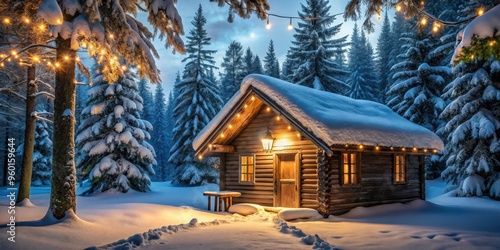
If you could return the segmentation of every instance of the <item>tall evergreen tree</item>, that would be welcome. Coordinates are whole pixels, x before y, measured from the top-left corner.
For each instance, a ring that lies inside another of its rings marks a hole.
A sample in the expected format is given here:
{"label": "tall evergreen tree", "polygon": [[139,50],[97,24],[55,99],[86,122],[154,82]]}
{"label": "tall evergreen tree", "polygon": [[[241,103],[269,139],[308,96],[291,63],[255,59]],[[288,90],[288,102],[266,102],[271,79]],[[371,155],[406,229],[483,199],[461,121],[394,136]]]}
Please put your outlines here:
{"label": "tall evergreen tree", "polygon": [[179,89],[179,95],[176,99],[176,103],[174,111],[175,127],[173,131],[174,135],[174,144],[170,151],[171,154],[169,160],[173,165],[174,170],[171,182],[175,185],[200,185],[209,182],[216,182],[218,174],[216,170],[205,160],[200,160],[196,159],[192,145],[193,140],[197,135],[219,111],[222,105],[222,101],[219,95],[216,85],[208,79],[207,74],[210,68],[214,68],[215,62],[212,55],[217,51],[205,49],[210,45],[210,40],[204,27],[206,20],[203,14],[201,5],[200,5],[193,21],[191,22],[194,28],[190,30],[187,40],[186,50],[189,55],[183,61],[187,61],[183,74],[183,80],[176,85]]}
{"label": "tall evergreen tree", "polygon": [[367,41],[363,31],[359,37],[357,24],[355,25],[352,37],[351,38],[351,47],[349,53],[349,68],[350,74],[346,82],[350,87],[350,91],[347,93],[349,97],[356,99],[372,100],[376,100],[375,93],[376,84],[373,66],[373,53],[370,45]]}
{"label": "tall evergreen tree", "polygon": [[219,86],[221,96],[220,96],[225,104],[239,89],[243,78],[242,76],[243,66],[243,57],[242,46],[239,42],[233,41],[229,46],[225,53],[222,64],[221,65],[223,69],[223,73],[221,77],[220,88]]}
{"label": "tall evergreen tree", "polygon": [[149,121],[153,121],[154,113],[154,102],[152,93],[149,86],[150,86],[147,79],[143,78],[139,80],[138,87],[138,92],[140,96],[141,96],[143,100],[143,104],[144,108],[140,112],[141,119],[143,119]]}
{"label": "tall evergreen tree", "polygon": [[390,36],[391,38],[391,31],[390,22],[386,11],[381,31],[377,43],[376,69],[378,74],[377,80],[379,81],[378,96],[378,101],[384,104],[386,103],[386,94],[390,86],[390,80],[389,76],[392,65],[390,63],[390,57],[393,46],[392,47]]}
{"label": "tall evergreen tree", "polygon": [[[453,186],[458,186],[458,196],[480,196],[485,195],[485,191],[491,191],[487,195],[495,199],[500,199],[500,144],[498,138],[500,130],[500,89],[498,85],[500,73],[500,61],[488,56],[484,59],[477,58],[456,63],[453,69],[454,80],[445,87],[443,97],[451,101],[440,115],[446,122],[443,132],[448,142],[445,146],[443,158],[446,162],[446,169],[442,172],[441,177]],[[480,0],[476,1],[468,0],[459,4],[459,20],[464,20],[476,15],[477,8],[481,7],[487,10],[494,6],[493,1]],[[480,43],[478,38],[473,38],[472,46],[476,41]],[[484,28],[488,28],[489,24],[483,24]],[[490,30],[491,34],[495,34],[496,30]],[[485,53],[480,50],[476,53]]]}
{"label": "tall evergreen tree", "polygon": [[32,186],[50,185],[51,178],[52,172],[52,150],[51,129],[48,125],[44,120],[38,120],[36,124],[35,137],[34,151],[33,158],[33,162],[32,169],[33,167],[32,182]]}
{"label": "tall evergreen tree", "polygon": [[167,176],[168,155],[170,148],[170,144],[168,144],[169,135],[168,126],[169,119],[173,119],[167,116],[167,106],[164,92],[161,84],[157,84],[154,97],[154,110],[155,110],[153,122],[153,131],[152,133],[153,137],[151,141],[154,148],[155,149],[157,164],[154,169],[155,169],[155,180],[160,181],[165,181]]}
{"label": "tall evergreen tree", "polygon": [[395,72],[393,78],[395,82],[391,87],[388,93],[391,97],[386,104],[399,114],[411,121],[421,125],[436,133],[442,122],[438,117],[446,105],[441,95],[450,73],[449,68],[439,65],[439,59],[433,58],[430,52],[434,46],[435,41],[425,36],[422,32],[405,32],[400,39],[402,44],[401,47],[405,49],[399,57],[403,60],[392,67]]}
{"label": "tall evergreen tree", "polygon": [[154,148],[145,141],[151,138],[149,132],[153,127],[148,121],[140,119],[139,111],[143,108],[142,99],[138,94],[137,79],[134,73],[129,71],[115,83],[110,84],[104,80],[100,69],[94,76],[92,88],[87,92],[88,96],[87,106],[82,112],[82,122],[78,130],[76,141],[79,153],[76,163],[83,177],[91,180],[91,187],[83,193],[89,194],[114,190],[125,193],[130,189],[143,192],[150,190],[150,175],[155,174],[152,166],[156,164]]}
{"label": "tall evergreen tree", "polygon": [[275,51],[273,40],[270,40],[268,48],[268,50],[264,59],[264,74],[270,76],[277,78],[279,78],[280,74],[278,60],[276,56]]}
{"label": "tall evergreen tree", "polygon": [[335,20],[335,17],[329,17],[329,11],[331,7],[327,0],[307,0],[305,5],[301,4],[302,11],[298,13],[301,19],[298,24],[298,28],[295,28],[296,33],[294,39],[290,57],[293,61],[293,65],[297,67],[291,79],[294,83],[322,90],[343,94],[348,90],[348,85],[339,79],[348,73],[341,69],[340,66],[331,59],[338,51],[346,45],[346,40],[347,36],[336,39],[332,38],[340,31],[341,24],[331,26]]}
{"label": "tall evergreen tree", "polygon": [[253,60],[253,64],[252,73],[259,74],[263,74],[263,69],[261,61],[258,55],[255,55],[254,59]]}
{"label": "tall evergreen tree", "polygon": [[253,62],[254,64],[254,56],[250,48],[251,47],[248,47],[245,52],[243,59],[243,65],[241,74],[241,78],[243,78],[250,74],[252,74],[254,69]]}

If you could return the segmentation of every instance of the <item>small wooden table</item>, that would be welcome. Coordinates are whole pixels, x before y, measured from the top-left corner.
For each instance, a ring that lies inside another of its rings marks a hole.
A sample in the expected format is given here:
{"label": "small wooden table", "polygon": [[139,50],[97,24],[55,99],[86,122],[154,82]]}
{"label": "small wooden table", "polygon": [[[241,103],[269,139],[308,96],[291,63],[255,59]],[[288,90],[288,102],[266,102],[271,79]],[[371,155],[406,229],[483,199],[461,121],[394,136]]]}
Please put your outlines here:
{"label": "small wooden table", "polygon": [[223,211],[222,205],[222,201],[224,201],[224,211],[227,211],[228,209],[232,204],[232,198],[241,196],[241,192],[225,191],[204,191],[203,195],[208,197],[208,210],[211,211],[211,197],[214,197],[214,211]]}

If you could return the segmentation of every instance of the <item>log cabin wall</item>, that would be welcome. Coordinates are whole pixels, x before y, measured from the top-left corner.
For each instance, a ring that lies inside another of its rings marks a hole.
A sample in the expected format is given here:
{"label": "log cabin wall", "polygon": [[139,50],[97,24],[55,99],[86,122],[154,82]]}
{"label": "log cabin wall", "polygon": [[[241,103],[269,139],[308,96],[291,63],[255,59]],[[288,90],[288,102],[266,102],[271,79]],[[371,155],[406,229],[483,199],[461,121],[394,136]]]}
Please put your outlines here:
{"label": "log cabin wall", "polygon": [[[274,160],[275,154],[284,153],[299,153],[300,175],[298,187],[300,191],[300,207],[314,208],[318,208],[317,193],[318,184],[317,169],[317,148],[311,141],[300,136],[295,128],[291,127],[284,119],[278,118],[277,114],[269,110],[263,105],[256,117],[250,122],[246,128],[229,143],[237,148],[235,153],[227,153],[220,159],[225,159],[225,169],[221,173],[222,189],[241,192],[242,196],[234,199],[233,203],[254,203],[266,206],[273,206],[274,188]],[[243,154],[255,154],[255,182],[250,184],[243,183],[239,183],[239,156]],[[268,127],[271,131],[276,139],[271,153],[264,153],[260,139]]]}
{"label": "log cabin wall", "polygon": [[330,202],[330,214],[336,215],[344,213],[357,206],[370,206],[391,203],[406,202],[424,197],[423,180],[423,172],[422,165],[424,156],[420,155],[416,155],[406,154],[407,160],[407,169],[408,173],[407,180],[407,184],[394,184],[394,154],[389,153],[367,152],[361,152],[360,161],[361,159],[361,183],[353,185],[341,185],[341,160],[342,152],[334,152],[333,156],[329,159],[330,171],[329,176],[331,185],[332,183]]}

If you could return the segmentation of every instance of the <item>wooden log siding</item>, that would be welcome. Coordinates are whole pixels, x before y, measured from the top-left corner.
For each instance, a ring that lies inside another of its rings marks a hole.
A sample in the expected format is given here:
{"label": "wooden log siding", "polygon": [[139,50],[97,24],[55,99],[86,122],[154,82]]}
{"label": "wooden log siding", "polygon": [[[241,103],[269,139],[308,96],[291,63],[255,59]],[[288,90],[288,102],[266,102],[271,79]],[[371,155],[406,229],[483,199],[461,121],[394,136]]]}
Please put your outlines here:
{"label": "wooden log siding", "polygon": [[[293,128],[288,129],[289,124],[282,118],[277,119],[277,114],[271,111],[267,111],[267,107],[263,106],[257,115],[230,144],[236,147],[236,153],[225,153],[225,175],[220,181],[225,181],[224,186],[226,190],[237,191],[242,193],[241,197],[234,198],[233,203],[254,203],[267,206],[273,206],[274,188],[274,153],[290,152],[291,153],[300,153],[300,177],[299,181],[300,195],[300,207],[314,208],[318,208],[317,191],[318,186],[317,163],[317,152],[318,148],[309,140],[297,136],[297,130]],[[242,154],[255,154],[255,183],[239,183],[239,156]],[[271,153],[264,153],[262,149],[260,138],[268,127],[272,131],[273,135],[276,139]]]}
{"label": "wooden log siding", "polygon": [[399,202],[407,202],[421,197],[421,167],[422,155],[413,155],[407,154],[408,172],[408,184],[394,184],[394,154],[361,152],[361,185],[341,185],[340,159],[342,152],[335,152],[330,160],[330,175],[332,186],[331,192],[330,213],[336,215],[344,213],[357,206],[368,206]]}

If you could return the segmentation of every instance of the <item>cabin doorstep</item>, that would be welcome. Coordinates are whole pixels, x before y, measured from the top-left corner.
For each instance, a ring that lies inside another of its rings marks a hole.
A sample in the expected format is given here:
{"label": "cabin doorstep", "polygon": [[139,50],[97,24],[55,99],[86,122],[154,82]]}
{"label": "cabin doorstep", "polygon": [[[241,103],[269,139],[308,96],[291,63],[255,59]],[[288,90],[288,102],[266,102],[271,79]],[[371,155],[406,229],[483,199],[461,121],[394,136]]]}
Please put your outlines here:
{"label": "cabin doorstep", "polygon": [[401,117],[385,106],[374,102],[359,100],[290,83],[267,76],[251,75],[244,79],[241,88],[216,116],[200,133],[192,143],[197,157],[220,157],[220,189],[240,192],[241,196],[233,199],[234,203],[253,203],[265,206],[313,208],[325,216],[344,213],[357,206],[366,206],[425,199],[424,157],[443,149],[443,142],[432,132]]}

